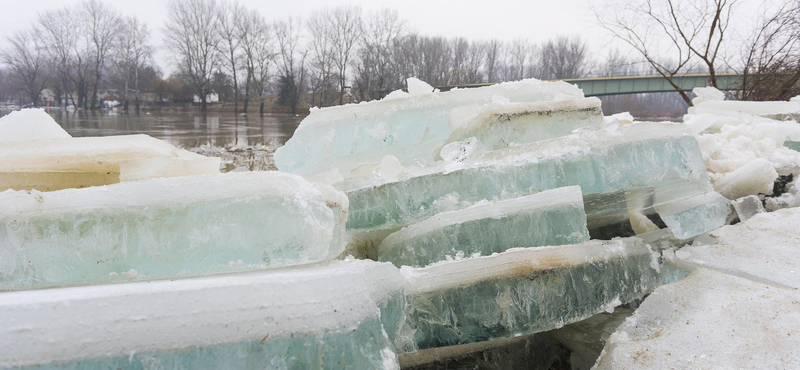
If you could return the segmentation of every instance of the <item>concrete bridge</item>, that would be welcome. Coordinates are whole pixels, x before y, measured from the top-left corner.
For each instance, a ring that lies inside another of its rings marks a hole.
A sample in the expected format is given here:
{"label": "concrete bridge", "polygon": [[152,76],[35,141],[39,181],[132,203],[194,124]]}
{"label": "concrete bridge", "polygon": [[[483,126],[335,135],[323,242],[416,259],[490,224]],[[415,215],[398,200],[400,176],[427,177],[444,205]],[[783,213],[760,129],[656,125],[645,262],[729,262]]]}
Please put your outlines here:
{"label": "concrete bridge", "polygon": [[[633,76],[584,78],[551,80],[548,81],[563,81],[575,84],[584,91],[585,96],[597,96],[676,91],[663,76],[657,75]],[[696,87],[710,86],[710,74],[688,74],[674,77],[674,82],[685,91],[689,91]],[[742,75],[733,73],[717,74],[717,83],[720,90],[731,90],[739,88]],[[442,91],[447,91],[455,87],[462,88],[478,87],[492,85],[492,83],[481,83],[479,84],[472,84],[445,86],[436,87]]]}

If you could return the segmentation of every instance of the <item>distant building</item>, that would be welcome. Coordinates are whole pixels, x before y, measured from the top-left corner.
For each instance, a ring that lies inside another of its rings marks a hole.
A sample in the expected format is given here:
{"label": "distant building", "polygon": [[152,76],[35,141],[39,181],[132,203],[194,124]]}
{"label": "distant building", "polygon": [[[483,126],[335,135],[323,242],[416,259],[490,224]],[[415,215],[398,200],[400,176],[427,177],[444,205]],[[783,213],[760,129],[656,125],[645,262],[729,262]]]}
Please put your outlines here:
{"label": "distant building", "polygon": [[[209,103],[215,103],[219,102],[219,96],[217,93],[211,92],[206,95],[206,102]],[[199,95],[195,94],[194,96],[193,94],[193,102],[196,103],[201,103],[201,99],[200,99]]]}

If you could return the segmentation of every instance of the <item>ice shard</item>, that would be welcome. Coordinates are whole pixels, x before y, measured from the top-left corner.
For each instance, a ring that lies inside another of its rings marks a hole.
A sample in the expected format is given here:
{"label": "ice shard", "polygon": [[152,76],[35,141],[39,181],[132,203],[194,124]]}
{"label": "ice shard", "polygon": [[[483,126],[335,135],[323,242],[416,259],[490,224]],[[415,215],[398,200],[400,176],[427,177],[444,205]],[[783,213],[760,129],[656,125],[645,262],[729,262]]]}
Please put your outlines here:
{"label": "ice shard", "polygon": [[[187,174],[206,174],[218,171],[219,159],[210,159],[177,148],[165,142],[146,135],[128,135],[124,136],[95,137],[15,141],[3,143],[0,147],[0,189],[28,190],[33,189],[45,191],[120,183],[120,178],[140,179],[142,174],[159,167],[172,167],[158,172],[157,176],[173,176]],[[181,163],[188,167],[182,168],[176,161],[169,165],[159,164],[158,160],[164,161],[169,159],[182,159]],[[130,175],[121,172],[121,167],[127,163],[135,172]]]}
{"label": "ice shard", "polygon": [[378,257],[380,261],[388,261],[398,266],[404,265],[420,267],[444,260],[467,256],[488,255],[514,248],[572,244],[588,241],[589,237],[580,188],[573,186],[543,192],[523,197],[491,202],[484,202],[461,210],[442,213],[391,234],[378,246]]}
{"label": "ice shard", "polygon": [[[653,213],[653,207],[683,201],[667,209],[677,222],[683,219],[682,215],[707,213],[713,215],[694,229],[687,227],[680,237],[685,238],[723,225],[727,214],[719,216],[715,212],[725,200],[714,195],[697,142],[686,127],[678,124],[640,123],[620,127],[615,130],[587,129],[571,135],[486,153],[475,161],[454,164],[442,162],[436,165],[412,169],[403,174],[401,181],[387,182],[352,180],[338,183],[335,187],[346,192],[350,200],[350,216],[347,229],[355,236],[376,234],[380,231],[394,231],[444,211],[464,208],[485,199],[490,201],[524,196],[546,190],[575,185],[581,186],[590,231],[599,227],[627,221],[629,212]],[[707,198],[711,204],[698,203]]]}
{"label": "ice shard", "polygon": [[327,265],[282,269],[269,272],[245,273],[211,277],[0,293],[0,315],[4,323],[0,328],[0,368],[37,369],[181,368],[186,369],[209,368],[248,369],[257,368],[284,369],[340,368],[357,369],[398,369],[397,359],[391,339],[399,324],[404,303],[401,273],[391,264],[368,261],[336,261]]}
{"label": "ice shard", "polygon": [[800,312],[797,308],[800,294],[797,290],[762,283],[701,268],[679,282],[658,287],[643,303],[610,337],[594,369],[772,369],[795,368],[800,364],[800,352],[796,351],[800,343]]}
{"label": "ice shard", "polygon": [[0,291],[74,285],[100,284],[106,282],[195,276],[309,263],[333,259],[343,251],[344,226],[347,216],[347,197],[329,186],[315,185],[298,176],[276,172],[247,172],[147,180],[81,189],[70,189],[51,192],[23,191],[8,191],[0,193],[0,271]]}
{"label": "ice shard", "polygon": [[424,89],[397,97],[393,95],[383,100],[312,110],[299,126],[290,140],[275,152],[275,162],[279,170],[309,176],[335,168],[346,178],[352,178],[351,171],[363,163],[378,161],[386,155],[393,155],[404,165],[414,165],[418,162],[431,163],[438,154],[438,149],[447,142],[450,132],[450,112],[455,108],[486,104],[498,99],[509,102],[532,102],[562,98],[583,98],[583,92],[575,86],[562,82],[546,82],[531,79],[515,82],[503,83],[486,87],[434,93]]}
{"label": "ice shard", "polygon": [[654,262],[647,246],[636,237],[605,242],[595,241],[575,245],[514,249],[492,256],[445,262],[422,268],[405,267],[401,269],[407,280],[407,310],[405,323],[396,343],[404,351],[463,344],[524,335],[556,328],[579,321],[618,305],[640,298],[658,285],[660,275],[652,266]]}
{"label": "ice shard", "polygon": [[732,200],[750,195],[765,194],[771,194],[774,182],[778,178],[778,174],[776,170],[768,160],[762,158],[758,158],[727,174],[715,183],[714,187],[719,193]]}
{"label": "ice shard", "polygon": [[738,217],[740,221],[745,221],[750,218],[757,214],[766,212],[763,204],[761,200],[758,196],[754,195],[743,197],[732,201],[732,204]]}
{"label": "ice shard", "polygon": [[597,97],[525,103],[494,103],[456,108],[450,113],[450,124],[451,134],[447,142],[454,142],[475,136],[487,150],[497,150],[516,144],[524,144],[567,135],[577,128],[586,127],[600,127],[603,123],[601,103]]}
{"label": "ice shard", "polygon": [[688,270],[700,267],[716,270],[750,279],[793,288],[800,289],[800,275],[797,271],[800,264],[800,244],[798,244],[797,227],[800,223],[800,208],[790,208],[768,213],[761,213],[741,223],[722,227],[698,238],[692,246],[683,247],[675,252],[670,264]]}

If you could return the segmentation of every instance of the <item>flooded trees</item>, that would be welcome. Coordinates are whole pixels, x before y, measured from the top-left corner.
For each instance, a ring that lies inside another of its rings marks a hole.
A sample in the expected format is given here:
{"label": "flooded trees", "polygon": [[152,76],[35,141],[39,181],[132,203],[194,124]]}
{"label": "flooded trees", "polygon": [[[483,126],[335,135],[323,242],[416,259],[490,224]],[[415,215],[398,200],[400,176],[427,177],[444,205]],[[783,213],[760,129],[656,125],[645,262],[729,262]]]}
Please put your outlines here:
{"label": "flooded trees", "polygon": [[221,39],[218,31],[212,26],[217,24],[218,17],[217,4],[212,0],[171,0],[168,4],[168,22],[165,28],[165,42],[173,53],[179,71],[188,77],[200,101],[202,112],[207,110],[207,96],[210,92],[210,83],[214,72],[219,65],[219,46]]}
{"label": "flooded trees", "polygon": [[0,52],[0,61],[9,67],[9,76],[16,84],[17,89],[25,95],[34,107],[38,105],[41,93],[48,81],[49,75],[49,71],[47,65],[46,53],[42,41],[37,35],[36,29],[17,31],[11,36],[7,38],[7,42],[11,45],[6,49]]}

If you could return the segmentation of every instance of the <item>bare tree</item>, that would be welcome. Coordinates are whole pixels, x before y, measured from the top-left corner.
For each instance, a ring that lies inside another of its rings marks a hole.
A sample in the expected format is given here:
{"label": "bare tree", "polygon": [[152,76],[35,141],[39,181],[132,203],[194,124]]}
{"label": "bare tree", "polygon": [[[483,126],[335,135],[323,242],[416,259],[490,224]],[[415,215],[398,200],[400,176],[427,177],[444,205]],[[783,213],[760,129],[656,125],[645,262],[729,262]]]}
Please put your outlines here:
{"label": "bare tree", "polygon": [[240,25],[245,21],[244,18],[246,10],[243,6],[239,5],[238,1],[223,1],[218,8],[218,30],[221,41],[219,44],[219,53],[225,61],[226,67],[231,74],[234,92],[234,111],[238,113],[239,93],[239,89],[237,71],[237,67],[240,63],[241,59],[240,51],[243,38]]}
{"label": "bare tree", "polygon": [[742,67],[741,72],[743,76],[741,87],[738,93],[738,98],[744,100],[782,100],[787,99],[799,93],[797,85],[800,80],[800,2],[788,0],[779,3],[772,9],[766,9],[765,14],[761,18],[760,25],[746,43],[742,59]]}
{"label": "bare tree", "polygon": [[278,43],[278,54],[276,62],[278,68],[279,80],[278,102],[290,108],[292,114],[296,114],[306,81],[306,60],[308,51],[301,48],[300,25],[302,20],[290,17],[282,21],[277,22],[275,26],[275,33]]}
{"label": "bare tree", "polygon": [[259,37],[255,51],[254,83],[258,93],[260,104],[259,111],[260,115],[264,113],[264,93],[272,76],[270,66],[274,63],[276,55],[271,29],[266,23],[260,24],[263,28],[254,33]]}
{"label": "bare tree", "polygon": [[[717,65],[732,10],[737,0],[639,0],[637,1],[622,1],[612,4],[607,4],[605,12],[596,12],[598,22],[615,36],[632,47],[647,60],[649,64],[675,88],[687,103],[691,104],[689,97],[674,80],[690,63],[694,57],[706,66],[709,73],[712,86],[717,86]],[[662,45],[660,41],[666,41],[666,46]]]}
{"label": "bare tree", "polygon": [[[59,85],[64,88],[67,99],[64,99],[65,105],[69,99],[76,108],[84,106],[87,90],[87,76],[90,66],[89,59],[85,54],[90,50],[86,44],[86,37],[79,37],[81,26],[79,19],[79,15],[74,9],[65,7],[60,9],[47,11],[39,15],[37,22],[42,31],[41,35],[47,48],[49,56],[56,66],[56,70],[61,77]],[[72,95],[73,91],[77,93],[77,101]]]}
{"label": "bare tree", "polygon": [[310,38],[311,59],[309,64],[311,71],[310,85],[312,93],[311,106],[315,105],[315,98],[318,92],[320,97],[318,105],[324,108],[327,89],[329,85],[333,66],[333,40],[335,36],[332,22],[329,21],[329,15],[327,10],[319,10],[313,12],[306,22],[306,25]]}
{"label": "bare tree", "polygon": [[486,75],[486,82],[496,82],[497,76],[497,68],[500,60],[502,56],[501,55],[502,43],[498,40],[494,39],[485,43],[483,47],[485,54],[485,62],[484,66]]}
{"label": "bare tree", "polygon": [[189,78],[196,93],[200,98],[202,112],[207,110],[207,96],[213,74],[219,63],[219,57],[218,48],[220,41],[219,33],[211,26],[217,24],[217,3],[213,0],[171,0],[168,4],[168,22],[165,30],[166,38],[165,42],[175,56],[178,69]]}
{"label": "bare tree", "polygon": [[330,10],[333,34],[332,45],[333,63],[337,69],[338,83],[340,88],[339,97],[339,105],[343,104],[343,100],[347,76],[347,70],[350,65],[361,30],[361,8],[354,6],[340,6]]}
{"label": "bare tree", "polygon": [[135,104],[135,110],[138,112],[140,108],[140,103],[139,72],[144,64],[152,55],[153,48],[149,43],[150,34],[147,26],[134,17],[129,17],[123,21],[117,37],[117,45],[115,49],[115,63],[123,76],[124,80],[123,102],[125,111],[127,111],[129,106],[129,100],[130,82],[133,81],[133,88]]}
{"label": "bare tree", "polygon": [[119,17],[114,10],[98,0],[87,0],[81,4],[81,13],[90,38],[90,44],[92,49],[93,67],[94,74],[91,95],[92,101],[96,103],[98,86],[101,80],[102,74],[106,66],[107,58],[111,51],[115,37],[119,30]]}
{"label": "bare tree", "polygon": [[541,77],[549,79],[559,79],[580,77],[585,73],[587,64],[587,50],[586,43],[578,37],[570,38],[563,36],[559,36],[554,40],[550,40],[543,45],[539,51],[539,65],[544,75]]}
{"label": "bare tree", "polygon": [[404,33],[405,24],[399,17],[396,11],[384,8],[377,11],[366,13],[361,25],[361,34],[360,45],[354,65],[355,73],[353,85],[356,96],[360,100],[369,100],[379,98],[392,89],[398,88],[401,82],[393,65],[392,51],[396,40]]}
{"label": "bare tree", "polygon": [[0,52],[0,60],[9,67],[9,77],[17,81],[18,87],[27,97],[34,106],[38,105],[41,93],[48,81],[47,58],[45,50],[39,37],[36,28],[17,32],[5,39],[10,44],[8,48]]}

